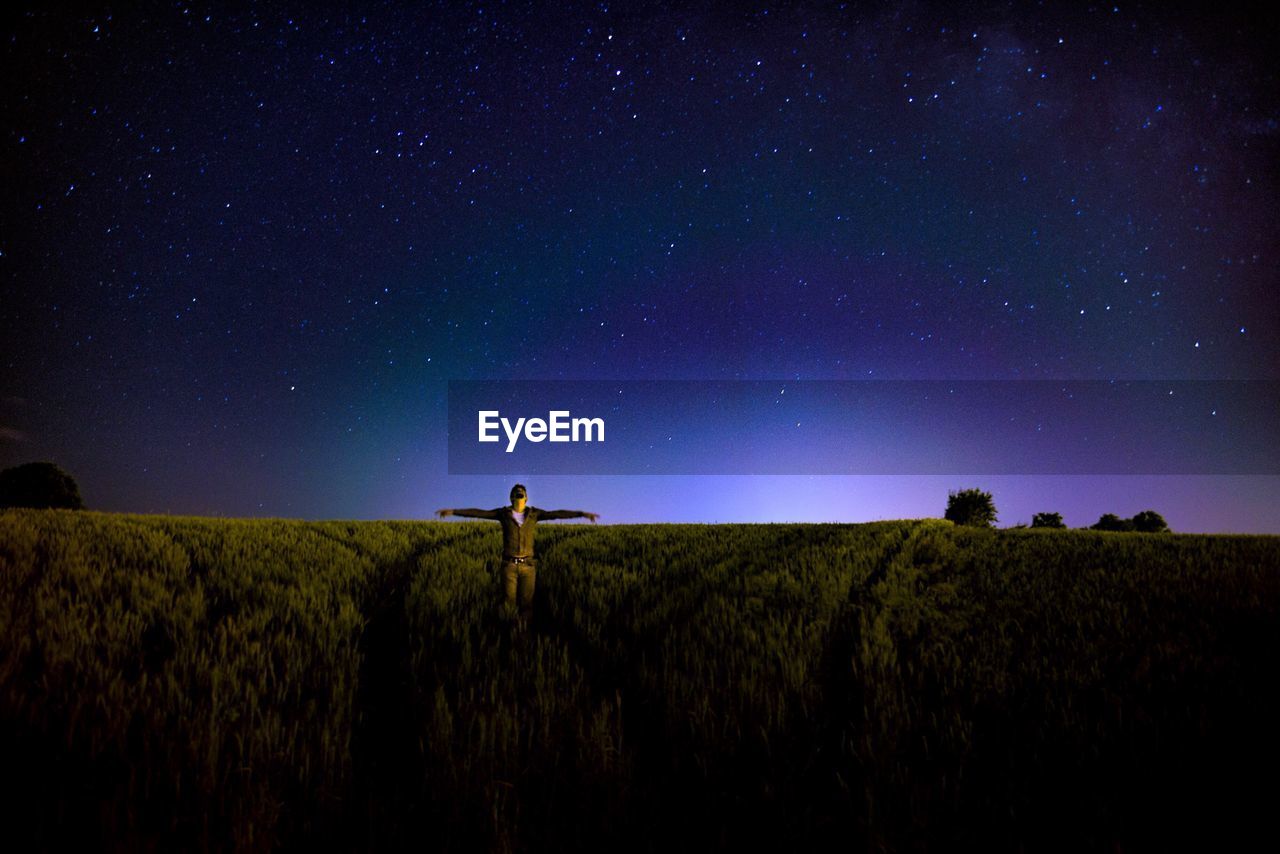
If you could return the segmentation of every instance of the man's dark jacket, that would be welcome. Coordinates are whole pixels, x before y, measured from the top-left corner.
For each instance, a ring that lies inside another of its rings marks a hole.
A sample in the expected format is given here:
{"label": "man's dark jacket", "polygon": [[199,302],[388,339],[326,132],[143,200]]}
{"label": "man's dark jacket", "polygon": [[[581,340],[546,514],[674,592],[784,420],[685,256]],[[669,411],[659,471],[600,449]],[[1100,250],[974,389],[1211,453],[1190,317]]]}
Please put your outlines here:
{"label": "man's dark jacket", "polygon": [[540,520],[569,519],[587,516],[583,511],[567,510],[544,510],[526,504],[523,524],[517,524],[513,516],[513,510],[510,505],[490,510],[472,508],[454,509],[453,515],[467,517],[498,520],[503,531],[503,557],[534,557],[534,539],[536,522]]}

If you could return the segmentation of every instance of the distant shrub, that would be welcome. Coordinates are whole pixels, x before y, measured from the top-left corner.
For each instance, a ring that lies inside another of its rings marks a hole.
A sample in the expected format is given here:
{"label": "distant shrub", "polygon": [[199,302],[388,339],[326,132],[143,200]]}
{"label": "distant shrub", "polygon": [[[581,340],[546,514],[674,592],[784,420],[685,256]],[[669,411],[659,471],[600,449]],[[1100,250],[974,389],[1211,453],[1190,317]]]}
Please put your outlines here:
{"label": "distant shrub", "polygon": [[1164,533],[1170,530],[1166,522],[1162,516],[1153,510],[1145,510],[1135,515],[1131,520],[1134,530],[1141,532],[1156,533]]}
{"label": "distant shrub", "polygon": [[1164,533],[1170,530],[1166,522],[1160,514],[1152,510],[1145,510],[1128,519],[1121,518],[1113,514],[1105,514],[1090,528],[1094,530],[1109,531],[1119,531],[1153,533]]}
{"label": "distant shrub", "polygon": [[1109,513],[1101,516],[1098,522],[1091,526],[1092,530],[1120,532],[1135,530],[1132,519],[1123,519],[1114,514]]}
{"label": "distant shrub", "polygon": [[1066,527],[1060,513],[1052,512],[1044,512],[1034,514],[1031,524],[1031,528],[1048,528],[1061,529]]}
{"label": "distant shrub", "polygon": [[0,471],[0,507],[58,508],[85,509],[75,480],[58,466],[51,462],[32,462]]}
{"label": "distant shrub", "polygon": [[975,489],[949,492],[944,518],[960,525],[983,527],[992,526],[998,517],[991,493]]}

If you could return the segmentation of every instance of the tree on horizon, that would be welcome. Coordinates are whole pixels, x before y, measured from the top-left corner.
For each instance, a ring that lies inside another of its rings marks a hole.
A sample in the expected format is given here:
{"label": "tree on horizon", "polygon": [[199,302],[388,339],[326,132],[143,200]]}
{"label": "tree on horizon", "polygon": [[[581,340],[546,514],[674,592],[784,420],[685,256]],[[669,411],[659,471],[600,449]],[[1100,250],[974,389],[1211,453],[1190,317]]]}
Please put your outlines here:
{"label": "tree on horizon", "polygon": [[1171,531],[1163,517],[1154,510],[1145,510],[1132,517],[1131,521],[1136,531],[1151,533],[1163,533]]}
{"label": "tree on horizon", "polygon": [[980,527],[992,527],[997,519],[997,513],[991,493],[974,488],[949,492],[944,518],[960,525]]}
{"label": "tree on horizon", "polygon": [[76,481],[66,472],[52,462],[41,461],[27,463],[0,471],[0,507],[56,508],[85,509]]}

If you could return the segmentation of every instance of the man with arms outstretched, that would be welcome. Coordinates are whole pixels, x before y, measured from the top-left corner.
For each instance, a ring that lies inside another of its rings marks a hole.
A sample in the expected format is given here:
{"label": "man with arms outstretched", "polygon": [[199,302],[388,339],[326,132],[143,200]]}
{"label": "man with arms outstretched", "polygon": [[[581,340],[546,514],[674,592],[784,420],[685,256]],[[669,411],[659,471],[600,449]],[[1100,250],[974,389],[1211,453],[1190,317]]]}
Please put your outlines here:
{"label": "man with arms outstretched", "polygon": [[527,490],[523,484],[516,484],[510,492],[511,506],[488,510],[473,508],[438,510],[438,517],[455,516],[496,520],[502,525],[503,534],[502,573],[507,606],[515,606],[518,600],[521,616],[526,617],[531,610],[536,578],[536,559],[534,553],[534,537],[536,523],[541,520],[566,519],[584,517],[594,523],[600,514],[585,511],[567,510],[545,510],[527,505]]}

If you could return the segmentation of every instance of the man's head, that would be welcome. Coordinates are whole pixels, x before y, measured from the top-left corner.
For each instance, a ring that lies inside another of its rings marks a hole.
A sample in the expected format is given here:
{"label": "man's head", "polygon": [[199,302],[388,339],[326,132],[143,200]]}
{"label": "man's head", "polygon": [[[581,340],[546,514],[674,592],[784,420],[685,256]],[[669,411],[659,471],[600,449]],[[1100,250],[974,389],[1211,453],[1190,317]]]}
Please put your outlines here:
{"label": "man's head", "polygon": [[527,490],[523,484],[515,484],[510,491],[511,506],[518,512],[523,510],[527,500]]}

